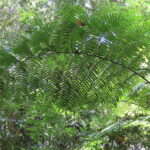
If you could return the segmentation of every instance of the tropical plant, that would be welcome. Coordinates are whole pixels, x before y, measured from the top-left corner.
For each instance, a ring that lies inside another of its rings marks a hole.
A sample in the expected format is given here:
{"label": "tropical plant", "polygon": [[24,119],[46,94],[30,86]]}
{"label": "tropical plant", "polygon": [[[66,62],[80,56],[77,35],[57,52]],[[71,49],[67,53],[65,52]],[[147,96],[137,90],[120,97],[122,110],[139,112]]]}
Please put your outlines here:
{"label": "tropical plant", "polygon": [[[41,15],[37,16],[35,12],[28,12],[22,11],[22,15],[21,24],[29,23],[24,30],[22,30],[20,36],[15,41],[12,48],[8,50],[6,49],[0,51],[0,104],[2,117],[1,126],[3,130],[0,138],[4,137],[1,145],[2,149],[20,149],[15,145],[19,139],[21,148],[37,149],[37,145],[43,149],[45,144],[50,145],[48,149],[80,149],[86,147],[86,137],[91,137],[92,130],[91,125],[94,121],[90,116],[93,109],[98,115],[95,120],[104,121],[98,129],[100,132],[97,136],[101,136],[108,135],[111,142],[117,141],[123,131],[125,126],[127,130],[124,134],[130,129],[132,123],[134,129],[136,117],[127,123],[124,121],[118,124],[123,128],[117,128],[118,122],[112,113],[119,104],[126,102],[134,104],[147,110],[150,104],[149,98],[149,67],[150,53],[149,48],[150,36],[149,32],[150,18],[148,14],[133,6],[129,7],[112,4],[102,5],[89,9],[80,6],[69,4],[64,4],[52,15],[49,22],[44,18],[42,19]],[[118,136],[114,137],[114,127],[118,131]],[[104,149],[110,146],[104,139],[106,145],[101,145]],[[123,142],[118,142],[119,147]],[[90,113],[84,113],[87,109]],[[102,120],[98,119],[102,115]],[[150,146],[146,142],[145,146]],[[15,140],[12,139],[15,134]],[[11,143],[6,145],[7,141]],[[90,133],[86,132],[90,129]],[[99,140],[100,144],[103,140]]]}

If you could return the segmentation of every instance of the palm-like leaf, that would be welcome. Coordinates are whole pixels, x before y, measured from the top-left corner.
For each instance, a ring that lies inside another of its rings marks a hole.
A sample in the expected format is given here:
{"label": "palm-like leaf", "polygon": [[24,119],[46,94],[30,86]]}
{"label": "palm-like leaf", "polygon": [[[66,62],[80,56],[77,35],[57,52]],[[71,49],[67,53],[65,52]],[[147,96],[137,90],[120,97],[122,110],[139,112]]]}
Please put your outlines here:
{"label": "palm-like leaf", "polygon": [[[18,59],[17,64],[15,58],[9,57],[12,61],[7,64],[7,72],[12,80],[9,80],[5,76],[7,90],[1,92],[8,93],[13,92],[14,94],[13,100],[18,100],[24,102],[31,102],[38,99],[38,97],[48,103],[57,105],[64,108],[71,109],[75,109],[86,104],[110,103],[115,105],[122,97],[128,93],[137,82],[139,80],[143,80],[148,83],[150,83],[146,77],[147,73],[140,71],[142,63],[148,62],[150,56],[149,45],[150,38],[149,31],[149,27],[150,23],[148,19],[145,21],[141,13],[133,9],[117,8],[113,6],[103,7],[89,14],[83,9],[79,7],[68,6],[59,11],[57,18],[48,24],[38,24],[34,26],[31,34],[25,32],[19,44],[17,43],[12,52],[14,56]],[[81,26],[77,21],[84,23]]]}

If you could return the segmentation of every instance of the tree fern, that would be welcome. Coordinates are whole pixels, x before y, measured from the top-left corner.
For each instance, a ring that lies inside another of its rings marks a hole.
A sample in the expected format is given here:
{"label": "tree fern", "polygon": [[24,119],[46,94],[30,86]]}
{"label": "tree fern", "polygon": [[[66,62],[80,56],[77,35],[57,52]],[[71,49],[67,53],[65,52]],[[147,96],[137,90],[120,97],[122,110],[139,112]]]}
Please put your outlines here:
{"label": "tree fern", "polygon": [[[22,33],[22,36],[17,41],[13,48],[9,53],[6,51],[2,51],[0,64],[2,69],[13,79],[8,81],[7,75],[4,79],[7,90],[2,92],[10,93],[10,90],[14,94],[13,100],[19,99],[20,103],[28,102],[40,99],[44,99],[50,104],[55,104],[60,107],[72,110],[85,105],[88,104],[106,103],[116,105],[118,101],[130,91],[136,85],[138,80],[143,81],[149,84],[148,73],[147,71],[142,71],[141,67],[142,63],[148,63],[149,59],[149,43],[150,39],[149,32],[149,18],[145,20],[143,16],[139,11],[132,8],[122,8],[111,5],[99,8],[89,14],[86,10],[78,6],[72,6],[68,5],[63,8],[57,13],[57,17],[49,23],[45,23],[40,20],[35,24],[31,25],[31,32]],[[84,22],[83,26],[79,25],[77,21]],[[3,76],[4,72],[0,75]],[[6,98],[5,96],[0,99]]]}

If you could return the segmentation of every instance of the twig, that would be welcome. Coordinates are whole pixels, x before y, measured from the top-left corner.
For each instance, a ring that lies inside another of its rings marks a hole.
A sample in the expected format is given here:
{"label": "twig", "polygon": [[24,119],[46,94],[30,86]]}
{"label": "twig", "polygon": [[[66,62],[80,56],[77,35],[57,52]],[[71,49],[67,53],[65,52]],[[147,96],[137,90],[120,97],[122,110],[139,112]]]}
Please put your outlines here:
{"label": "twig", "polygon": [[133,104],[143,108],[150,111],[150,109],[147,108],[147,107],[140,105],[136,104],[138,103],[128,101],[122,100],[123,101],[119,101],[121,102]]}

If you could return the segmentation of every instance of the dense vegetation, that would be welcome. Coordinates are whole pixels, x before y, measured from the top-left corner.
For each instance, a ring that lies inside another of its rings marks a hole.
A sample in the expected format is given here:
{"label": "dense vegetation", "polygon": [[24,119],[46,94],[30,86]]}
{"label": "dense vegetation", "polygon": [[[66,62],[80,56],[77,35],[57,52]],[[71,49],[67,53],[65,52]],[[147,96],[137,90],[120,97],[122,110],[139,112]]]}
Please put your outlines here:
{"label": "dense vegetation", "polygon": [[105,1],[98,1],[94,0],[88,1],[43,1],[20,1],[14,4],[11,0],[1,1],[2,24],[0,27],[2,31],[0,50],[0,150],[23,150],[27,149],[44,150],[116,150],[126,150],[139,149],[148,150],[150,147],[149,141],[150,137],[150,69],[150,26],[149,1],[140,1],[134,4],[128,3],[124,1],[109,3]]}

